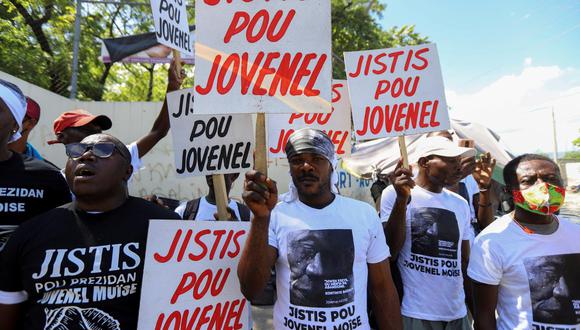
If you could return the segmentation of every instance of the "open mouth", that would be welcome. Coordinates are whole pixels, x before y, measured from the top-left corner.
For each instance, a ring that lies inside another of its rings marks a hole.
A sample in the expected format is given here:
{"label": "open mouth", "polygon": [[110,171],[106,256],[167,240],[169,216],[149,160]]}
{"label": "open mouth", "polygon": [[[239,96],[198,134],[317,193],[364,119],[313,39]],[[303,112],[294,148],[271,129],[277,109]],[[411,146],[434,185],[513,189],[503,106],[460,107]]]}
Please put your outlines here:
{"label": "open mouth", "polygon": [[95,172],[85,167],[80,167],[82,168],[78,168],[75,172],[75,176],[78,177],[91,177],[95,175]]}

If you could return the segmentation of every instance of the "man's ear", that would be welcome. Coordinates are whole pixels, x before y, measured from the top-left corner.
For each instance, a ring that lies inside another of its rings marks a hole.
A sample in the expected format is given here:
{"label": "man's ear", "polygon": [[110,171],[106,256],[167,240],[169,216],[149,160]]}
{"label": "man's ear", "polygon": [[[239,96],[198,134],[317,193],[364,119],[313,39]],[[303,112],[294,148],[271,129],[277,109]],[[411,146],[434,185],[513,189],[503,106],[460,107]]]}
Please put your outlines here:
{"label": "man's ear", "polygon": [[129,164],[126,171],[125,176],[123,178],[124,181],[127,182],[129,182],[128,181],[131,176],[133,172],[133,166],[130,164]]}
{"label": "man's ear", "polygon": [[426,157],[422,157],[418,159],[417,164],[419,167],[423,167],[426,168],[427,166],[428,158]]}

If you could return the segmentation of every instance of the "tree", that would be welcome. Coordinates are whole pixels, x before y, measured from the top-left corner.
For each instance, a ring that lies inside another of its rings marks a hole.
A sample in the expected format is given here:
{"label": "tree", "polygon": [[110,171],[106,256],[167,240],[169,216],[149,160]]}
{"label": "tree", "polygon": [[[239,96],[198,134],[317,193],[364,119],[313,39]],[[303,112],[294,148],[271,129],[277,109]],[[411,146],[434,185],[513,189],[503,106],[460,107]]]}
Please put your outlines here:
{"label": "tree", "polygon": [[[67,97],[70,93],[70,87],[75,16],[76,10],[74,0],[7,0],[0,3],[0,70]],[[136,6],[84,3],[82,13],[80,50],[79,55],[78,98],[88,100],[129,101],[162,100],[165,93],[166,80],[165,65],[105,64],[98,59],[100,52],[100,39],[147,32],[154,29],[149,6]],[[415,32],[413,26],[396,27],[386,30],[381,27],[377,20],[387,7],[376,0],[332,0],[333,78],[345,78],[342,56],[344,51],[383,48],[424,43],[428,39]],[[184,82],[184,86],[192,86],[191,78]],[[189,10],[189,17],[194,18],[194,11]]]}

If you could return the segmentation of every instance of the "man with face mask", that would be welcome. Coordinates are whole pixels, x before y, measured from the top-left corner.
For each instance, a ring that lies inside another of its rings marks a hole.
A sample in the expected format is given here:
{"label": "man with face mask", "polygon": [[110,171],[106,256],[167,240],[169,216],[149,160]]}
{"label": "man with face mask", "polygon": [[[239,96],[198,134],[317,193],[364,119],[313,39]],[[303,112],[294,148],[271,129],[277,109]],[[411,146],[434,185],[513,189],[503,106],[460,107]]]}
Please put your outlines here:
{"label": "man with face mask", "polygon": [[258,172],[252,171],[246,174],[243,197],[253,214],[251,229],[238,266],[238,275],[243,293],[250,300],[260,292],[269,279],[271,266],[276,265],[277,300],[274,309],[274,329],[370,329],[367,313],[367,282],[373,309],[380,329],[401,329],[398,299],[391,277],[388,261],[389,253],[380,222],[373,208],[368,204],[338,195],[334,186],[336,178],[336,158],[332,141],[323,131],[307,128],[295,131],[289,138],[285,150],[289,163],[291,179],[289,192],[281,196],[277,205],[278,196],[275,182]]}
{"label": "man with face mask", "polygon": [[475,320],[477,329],[580,329],[580,227],[554,215],[564,203],[565,191],[559,168],[552,160],[544,156],[532,154],[525,154],[515,158],[506,165],[503,173],[506,184],[514,199],[515,210],[494,222],[483,230],[474,243],[468,270],[469,277],[475,281],[475,290],[476,306]]}
{"label": "man with face mask", "polygon": [[400,271],[403,284],[403,297],[401,309],[404,329],[429,329],[462,330],[471,328],[467,318],[463,272],[466,268],[469,255],[469,240],[472,236],[469,207],[464,198],[444,188],[451,182],[457,182],[461,175],[461,158],[475,155],[475,149],[460,147],[443,137],[429,137],[423,141],[417,152],[418,176],[413,180],[411,170],[402,168],[400,163],[390,177],[392,185],[383,191],[381,202],[381,217],[389,246],[394,255],[398,255],[397,265]]}

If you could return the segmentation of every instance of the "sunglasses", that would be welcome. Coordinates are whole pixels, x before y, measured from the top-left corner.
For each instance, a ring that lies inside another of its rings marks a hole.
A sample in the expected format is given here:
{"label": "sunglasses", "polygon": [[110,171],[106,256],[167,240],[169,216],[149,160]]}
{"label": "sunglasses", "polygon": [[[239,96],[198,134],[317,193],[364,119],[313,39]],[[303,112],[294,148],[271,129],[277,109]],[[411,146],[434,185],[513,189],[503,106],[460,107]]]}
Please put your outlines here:
{"label": "sunglasses", "polygon": [[[111,157],[117,147],[113,143],[107,142],[102,142],[93,144],[81,143],[70,143],[65,146],[67,156],[73,159],[77,159],[81,157],[85,153],[90,150],[95,157],[102,158],[107,158]],[[123,154],[119,152],[119,153],[123,158],[127,158]]]}

